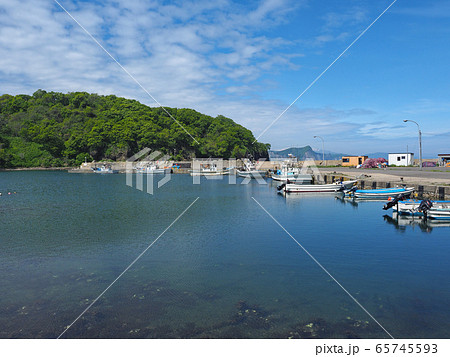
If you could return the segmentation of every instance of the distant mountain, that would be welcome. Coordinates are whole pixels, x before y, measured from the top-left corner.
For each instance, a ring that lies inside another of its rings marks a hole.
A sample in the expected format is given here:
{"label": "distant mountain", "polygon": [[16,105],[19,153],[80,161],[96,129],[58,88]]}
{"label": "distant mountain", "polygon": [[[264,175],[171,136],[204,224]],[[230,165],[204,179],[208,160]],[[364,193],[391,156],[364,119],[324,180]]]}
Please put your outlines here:
{"label": "distant mountain", "polygon": [[[294,156],[301,161],[307,159],[322,160],[322,152],[315,152],[309,145],[304,147],[293,147],[282,150],[277,151],[273,150],[269,150],[269,156],[270,160],[281,159],[287,158],[289,154]],[[325,160],[340,160],[342,157],[347,155],[340,153],[336,153],[328,151],[325,151]]]}
{"label": "distant mountain", "polygon": [[375,153],[370,153],[365,155],[369,157],[370,158],[385,158],[387,161],[388,157],[388,153],[381,152],[377,152]]}
{"label": "distant mountain", "polygon": [[[322,160],[322,150],[318,149],[312,149],[309,145],[304,147],[293,147],[277,151],[273,150],[269,150],[269,156],[270,160],[284,159],[288,157],[288,154],[291,154],[296,157],[301,161],[310,158],[316,160]],[[355,156],[350,154],[337,153],[325,150],[325,160],[341,160],[343,156]],[[388,159],[388,153],[382,152],[376,152],[374,153],[364,154],[370,158],[383,158]]]}

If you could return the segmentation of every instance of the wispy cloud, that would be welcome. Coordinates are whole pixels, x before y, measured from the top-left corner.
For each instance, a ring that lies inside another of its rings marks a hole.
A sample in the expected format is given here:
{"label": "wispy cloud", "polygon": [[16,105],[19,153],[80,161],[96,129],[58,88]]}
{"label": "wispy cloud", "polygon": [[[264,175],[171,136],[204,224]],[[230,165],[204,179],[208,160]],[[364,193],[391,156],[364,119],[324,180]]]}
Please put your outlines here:
{"label": "wispy cloud", "polygon": [[[317,71],[363,29],[385,4],[369,2],[351,2],[339,3],[286,0],[269,0],[242,2],[229,0],[167,1],[93,1],[62,0],[61,2],[162,105],[174,107],[188,107],[213,116],[224,114],[252,130],[256,135],[279,115]],[[134,98],[148,105],[155,105],[146,95],[52,0],[0,0],[0,68],[1,94],[32,93],[39,88],[65,92],[79,90]],[[376,84],[352,82],[356,85],[375,88],[361,104],[349,94],[346,103],[332,105],[325,94],[316,101],[308,102],[316,93],[310,93],[271,129],[264,140],[280,147],[290,143],[311,143],[313,135],[324,135],[336,145],[366,145],[389,137],[406,134],[399,128],[391,129],[389,123],[401,121],[405,116],[409,118],[439,116],[449,112],[448,103],[421,92],[424,99],[412,101],[389,112],[367,98],[378,100]],[[426,6],[419,2],[392,8],[396,13],[408,16],[439,16],[449,6],[450,1],[440,1]],[[361,71],[372,71],[375,82],[384,69],[368,68],[357,63],[358,57],[351,68],[345,68],[346,60],[322,83],[324,87],[333,85],[345,94],[346,83],[327,82],[334,74],[346,69],[355,79]],[[424,133],[440,132],[433,127],[424,125]],[[414,127],[405,131],[413,138]],[[347,93],[362,91],[358,86]],[[397,82],[396,91],[404,89]],[[336,147],[334,151],[346,151]]]}
{"label": "wispy cloud", "polygon": [[339,42],[348,41],[352,37],[352,32],[355,33],[361,30],[361,27],[369,21],[368,14],[368,9],[361,6],[347,5],[339,11],[328,11],[322,16],[323,24],[318,35],[313,38],[313,40],[308,40],[307,43],[313,46],[321,47],[331,42]]}
{"label": "wispy cloud", "polygon": [[400,14],[411,16],[423,17],[434,18],[450,18],[450,0],[441,0],[439,1],[435,1],[419,2],[420,6],[415,6],[410,4],[406,4],[406,6],[395,9],[394,12]]}
{"label": "wispy cloud", "polygon": [[[288,46],[288,42],[279,38],[257,35],[263,29],[284,21],[283,16],[295,2],[283,0],[268,0],[260,3],[254,8],[235,7],[231,1],[198,1],[169,4],[142,1],[124,2],[107,1],[100,3],[64,3],[73,16],[107,47],[132,74],[140,78],[147,88],[168,105],[196,106],[203,99],[209,100],[223,83],[224,77],[233,87],[236,82],[257,80],[263,71],[281,65],[291,66],[291,54],[283,54],[282,48]],[[84,89],[103,93],[118,87],[122,95],[136,96],[133,87],[96,46],[68,17],[48,1],[9,1],[3,8],[0,17],[2,23],[0,44],[1,48],[0,71],[12,81],[12,76],[22,80],[24,88],[43,87],[62,91]]]}

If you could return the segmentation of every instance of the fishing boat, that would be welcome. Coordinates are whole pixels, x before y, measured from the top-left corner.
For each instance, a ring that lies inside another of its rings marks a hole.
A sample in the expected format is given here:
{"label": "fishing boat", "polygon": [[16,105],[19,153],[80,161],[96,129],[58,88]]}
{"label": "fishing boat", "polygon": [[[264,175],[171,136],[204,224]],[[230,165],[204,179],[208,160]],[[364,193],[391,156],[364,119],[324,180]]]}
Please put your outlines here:
{"label": "fishing boat", "polygon": [[[423,212],[419,208],[422,201],[415,200],[409,199],[410,200],[399,201],[394,205],[392,207],[393,211],[401,215],[423,216]],[[432,204],[432,208],[441,209],[450,209],[450,201],[430,201]]]}
{"label": "fishing boat", "polygon": [[313,179],[311,174],[302,174],[300,169],[292,166],[289,161],[282,164],[281,170],[277,170],[270,176],[273,180],[285,182],[288,181],[298,183],[311,184]]}
{"label": "fishing boat", "polygon": [[229,175],[233,169],[229,168],[223,169],[218,169],[217,164],[213,162],[208,163],[200,164],[200,169],[198,170],[192,170],[190,174],[192,176],[216,176]]}
{"label": "fishing boat", "polygon": [[353,189],[346,192],[349,196],[353,196],[354,198],[375,199],[382,199],[395,198],[399,196],[407,197],[411,195],[414,191],[414,187],[395,187],[397,188],[373,189],[365,190],[357,189]]}
{"label": "fishing boat", "polygon": [[135,169],[137,173],[150,174],[167,174],[171,172],[171,167],[165,167],[161,168],[157,166],[159,165],[153,164],[142,167],[136,167],[136,169]]}
{"label": "fishing boat", "polygon": [[114,174],[119,172],[117,170],[113,170],[110,165],[103,165],[99,167],[96,167],[92,168],[92,169],[94,173],[107,174]]}
{"label": "fishing boat", "polygon": [[288,193],[308,193],[315,192],[313,193],[330,192],[336,192],[344,190],[342,183],[338,182],[330,184],[317,184],[313,185],[305,184],[300,184],[290,183],[286,182],[276,188],[279,190]]}
{"label": "fishing boat", "polygon": [[252,161],[248,160],[244,160],[244,169],[242,170],[237,169],[236,171],[237,175],[241,177],[258,178],[265,176],[266,172],[267,171],[261,170],[257,170],[255,165]]}

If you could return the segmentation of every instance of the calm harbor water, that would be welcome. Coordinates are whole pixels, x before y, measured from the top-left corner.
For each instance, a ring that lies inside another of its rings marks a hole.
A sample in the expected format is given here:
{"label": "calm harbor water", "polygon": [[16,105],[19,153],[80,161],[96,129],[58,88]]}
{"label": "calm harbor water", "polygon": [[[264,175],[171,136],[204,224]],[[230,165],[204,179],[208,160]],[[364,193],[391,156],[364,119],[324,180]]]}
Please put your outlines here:
{"label": "calm harbor water", "polygon": [[268,211],[396,338],[450,338],[449,307],[450,227],[424,225],[392,219],[392,212],[383,212],[381,202],[353,202],[340,199],[331,194],[282,196],[276,193],[274,184],[229,185],[227,180],[202,180],[201,185],[193,185],[189,175],[173,175],[171,181],[150,195],[125,185],[125,175],[72,174],[54,171],[0,172],[0,292],[0,338],[55,338],[153,241],[198,197],[198,201],[62,336],[66,338],[238,338],[389,338],[387,334],[253,201],[252,196]]}

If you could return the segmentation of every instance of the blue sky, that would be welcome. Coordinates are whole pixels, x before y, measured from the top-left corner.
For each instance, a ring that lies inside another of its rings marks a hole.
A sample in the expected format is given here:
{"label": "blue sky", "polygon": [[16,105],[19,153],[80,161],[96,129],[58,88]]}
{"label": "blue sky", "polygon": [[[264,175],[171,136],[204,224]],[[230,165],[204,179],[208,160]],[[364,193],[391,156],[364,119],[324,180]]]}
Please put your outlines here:
{"label": "blue sky", "polygon": [[[391,4],[393,0],[356,0],[336,1],[328,0],[202,1],[74,1],[60,0],[62,4],[163,106],[188,107],[213,116],[224,115],[249,128],[257,136],[374,20]],[[417,127],[411,123],[403,123],[403,119],[415,120],[420,123],[423,133],[424,156],[431,157],[450,150],[450,78],[448,65],[450,57],[450,0],[398,0],[259,140],[271,143],[274,150],[294,145],[321,148],[321,142],[312,136],[319,135],[325,139],[325,150],[355,154],[404,151],[407,147],[418,155]],[[105,54],[93,40],[52,0],[0,0],[0,94],[30,94],[40,88],[49,91],[85,91],[133,98],[153,107],[156,103]]]}

